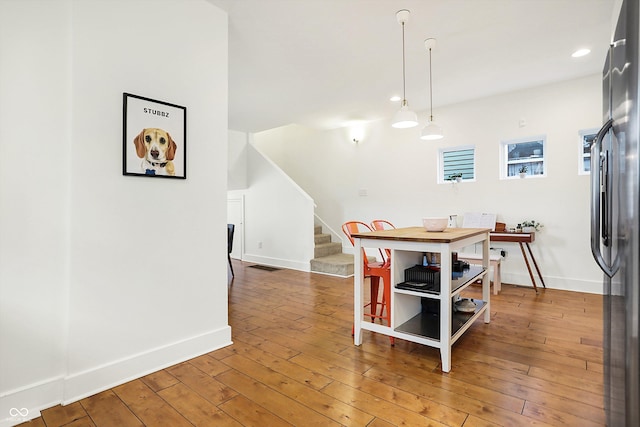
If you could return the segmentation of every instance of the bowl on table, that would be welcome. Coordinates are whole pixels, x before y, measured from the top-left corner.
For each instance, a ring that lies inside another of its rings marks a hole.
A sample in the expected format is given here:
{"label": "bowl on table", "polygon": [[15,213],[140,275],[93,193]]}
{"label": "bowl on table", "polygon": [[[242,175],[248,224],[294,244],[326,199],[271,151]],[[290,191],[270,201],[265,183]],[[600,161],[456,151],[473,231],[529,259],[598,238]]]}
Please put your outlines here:
{"label": "bowl on table", "polygon": [[448,224],[448,217],[428,217],[423,219],[423,226],[426,231],[433,232],[440,232],[446,229]]}

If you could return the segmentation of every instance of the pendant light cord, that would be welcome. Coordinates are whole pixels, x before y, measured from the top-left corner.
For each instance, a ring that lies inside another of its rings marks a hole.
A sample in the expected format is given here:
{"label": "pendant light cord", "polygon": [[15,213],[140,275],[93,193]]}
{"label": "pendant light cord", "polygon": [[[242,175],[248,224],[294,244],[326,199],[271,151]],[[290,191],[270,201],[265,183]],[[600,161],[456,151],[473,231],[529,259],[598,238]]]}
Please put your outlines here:
{"label": "pendant light cord", "polygon": [[432,112],[433,108],[432,103],[432,91],[433,93],[432,84],[432,75],[431,58],[432,50],[433,49],[429,48],[429,77],[430,97],[430,122],[433,122],[433,117]]}
{"label": "pendant light cord", "polygon": [[403,101],[402,106],[403,106],[407,105],[406,98],[406,80],[405,59],[405,23],[403,20],[402,25],[402,58],[403,68],[402,66],[403,72]]}

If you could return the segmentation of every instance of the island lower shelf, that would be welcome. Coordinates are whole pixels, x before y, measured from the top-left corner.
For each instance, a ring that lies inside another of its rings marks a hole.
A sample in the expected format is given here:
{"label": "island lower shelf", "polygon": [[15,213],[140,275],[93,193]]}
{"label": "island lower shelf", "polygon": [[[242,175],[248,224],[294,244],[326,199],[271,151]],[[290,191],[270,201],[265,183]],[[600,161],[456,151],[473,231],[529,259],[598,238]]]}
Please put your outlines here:
{"label": "island lower shelf", "polygon": [[[427,312],[421,312],[404,323],[395,328],[395,331],[436,340],[440,340],[440,323],[441,315]],[[485,301],[479,300],[473,300],[477,305],[475,311],[472,313],[453,312],[451,316],[451,330],[452,338],[465,329],[483,313],[487,305]]]}

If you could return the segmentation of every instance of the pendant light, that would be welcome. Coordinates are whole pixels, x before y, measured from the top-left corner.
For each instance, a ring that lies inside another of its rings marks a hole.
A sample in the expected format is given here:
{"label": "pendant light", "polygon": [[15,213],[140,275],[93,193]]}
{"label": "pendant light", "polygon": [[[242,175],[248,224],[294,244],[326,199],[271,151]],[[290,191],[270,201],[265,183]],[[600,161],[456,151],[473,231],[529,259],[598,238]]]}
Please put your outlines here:
{"label": "pendant light", "polygon": [[406,98],[406,83],[405,60],[405,25],[409,18],[410,14],[409,10],[404,9],[398,11],[396,14],[397,21],[402,27],[402,59],[403,81],[403,96],[401,108],[394,116],[392,123],[392,127],[397,128],[408,128],[416,126],[418,122],[416,113],[410,110]]}
{"label": "pendant light", "polygon": [[427,38],[424,43],[429,55],[429,87],[430,109],[430,116],[426,126],[422,129],[420,139],[425,140],[435,140],[443,138],[443,132],[441,128],[434,122],[433,117],[432,87],[432,74],[431,65],[432,51],[436,44],[436,39],[432,38]]}

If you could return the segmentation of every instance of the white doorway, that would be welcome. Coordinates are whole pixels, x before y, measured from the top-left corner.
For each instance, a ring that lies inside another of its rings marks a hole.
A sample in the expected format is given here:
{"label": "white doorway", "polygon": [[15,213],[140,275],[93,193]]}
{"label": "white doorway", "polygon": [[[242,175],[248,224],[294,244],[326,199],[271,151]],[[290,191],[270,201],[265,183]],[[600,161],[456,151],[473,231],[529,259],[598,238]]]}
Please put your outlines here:
{"label": "white doorway", "polygon": [[244,252],[243,246],[244,238],[243,239],[244,231],[244,195],[239,196],[228,197],[227,208],[227,222],[235,225],[234,235],[232,249],[230,256],[235,259],[242,260],[242,255]]}

